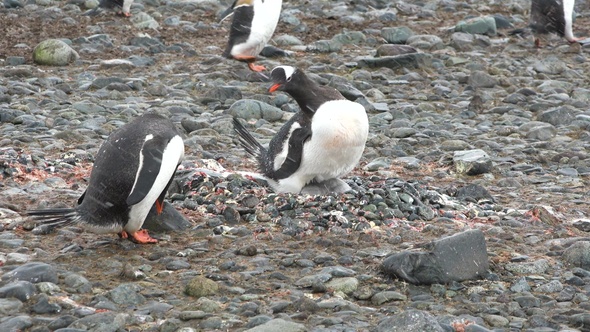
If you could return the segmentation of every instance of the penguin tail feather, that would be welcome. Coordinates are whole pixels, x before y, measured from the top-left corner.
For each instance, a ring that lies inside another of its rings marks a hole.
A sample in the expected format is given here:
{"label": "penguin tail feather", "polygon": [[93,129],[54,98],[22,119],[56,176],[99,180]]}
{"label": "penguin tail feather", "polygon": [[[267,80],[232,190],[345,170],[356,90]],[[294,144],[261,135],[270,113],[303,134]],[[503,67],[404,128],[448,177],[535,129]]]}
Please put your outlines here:
{"label": "penguin tail feather", "polygon": [[266,149],[256,140],[244,126],[240,123],[238,119],[234,117],[233,120],[233,126],[234,130],[238,135],[238,139],[241,145],[250,156],[254,158],[261,164],[264,159],[266,153]]}
{"label": "penguin tail feather", "polygon": [[60,227],[70,225],[77,223],[81,220],[81,216],[75,209],[69,208],[59,208],[55,209],[33,210],[25,212],[35,220],[47,227],[53,228],[54,227]]}

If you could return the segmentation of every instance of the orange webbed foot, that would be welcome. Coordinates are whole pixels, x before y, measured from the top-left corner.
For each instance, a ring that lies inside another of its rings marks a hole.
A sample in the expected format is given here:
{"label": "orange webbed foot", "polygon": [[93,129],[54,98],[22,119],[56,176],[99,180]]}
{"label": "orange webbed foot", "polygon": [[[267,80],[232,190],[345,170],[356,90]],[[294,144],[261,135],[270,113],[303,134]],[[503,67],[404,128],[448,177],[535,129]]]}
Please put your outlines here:
{"label": "orange webbed foot", "polygon": [[266,70],[266,68],[264,66],[260,65],[256,65],[253,63],[248,63],[248,67],[251,68],[249,69],[255,72],[261,72]]}
{"label": "orange webbed foot", "polygon": [[129,233],[125,231],[120,232],[120,236],[123,238],[128,238],[133,241],[137,243],[142,244],[156,243],[159,241],[158,240],[151,237],[148,233],[146,229],[142,229],[133,233]]}

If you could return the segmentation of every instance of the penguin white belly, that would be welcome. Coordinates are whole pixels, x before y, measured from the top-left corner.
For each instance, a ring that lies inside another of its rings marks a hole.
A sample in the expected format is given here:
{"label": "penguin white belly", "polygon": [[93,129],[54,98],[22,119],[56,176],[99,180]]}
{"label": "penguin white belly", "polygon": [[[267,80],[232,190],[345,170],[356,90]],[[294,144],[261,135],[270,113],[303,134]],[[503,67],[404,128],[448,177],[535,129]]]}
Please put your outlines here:
{"label": "penguin white belly", "polygon": [[[173,176],[175,172],[179,162],[184,157],[184,144],[181,136],[175,136],[170,140],[163,153],[159,172],[150,190],[140,202],[131,206],[129,214],[129,220],[123,229],[129,233],[133,233],[139,230],[142,226],[151,208],[154,204]],[[138,176],[143,164],[143,159],[140,154],[139,166],[136,177]]]}
{"label": "penguin white belly", "polygon": [[573,15],[575,0],[563,0],[564,18],[565,22],[564,31],[564,36],[567,40],[571,42],[575,41],[575,38],[573,32]]}
{"label": "penguin white belly", "polygon": [[324,103],[316,112],[312,121],[312,137],[304,146],[301,164],[298,170],[288,178],[278,181],[277,191],[299,192],[303,186],[315,179],[319,182],[340,177],[350,172],[358,163],[364,150],[369,128],[368,119],[363,105],[346,100],[335,100]]}
{"label": "penguin white belly", "polygon": [[280,15],[282,4],[282,0],[254,0],[254,15],[252,20],[250,34],[246,42],[234,45],[231,51],[231,56],[238,56],[242,55],[253,56],[258,56],[258,55],[266,45],[271,38],[277,25]]}

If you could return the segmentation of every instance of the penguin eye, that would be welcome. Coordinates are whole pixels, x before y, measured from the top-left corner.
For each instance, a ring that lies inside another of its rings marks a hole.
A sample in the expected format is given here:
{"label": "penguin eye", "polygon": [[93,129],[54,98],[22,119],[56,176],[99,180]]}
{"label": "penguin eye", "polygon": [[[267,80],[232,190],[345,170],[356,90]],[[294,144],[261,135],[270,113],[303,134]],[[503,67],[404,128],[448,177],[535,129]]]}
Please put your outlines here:
{"label": "penguin eye", "polygon": [[286,81],[289,82],[291,81],[292,77],[293,76],[288,76],[290,77],[287,77]]}

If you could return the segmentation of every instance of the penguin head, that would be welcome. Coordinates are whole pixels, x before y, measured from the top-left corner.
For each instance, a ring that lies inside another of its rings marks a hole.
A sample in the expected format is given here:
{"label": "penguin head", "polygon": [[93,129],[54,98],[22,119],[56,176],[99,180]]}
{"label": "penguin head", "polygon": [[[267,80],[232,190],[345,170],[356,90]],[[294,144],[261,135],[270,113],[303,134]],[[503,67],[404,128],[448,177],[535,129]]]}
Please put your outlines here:
{"label": "penguin head", "polygon": [[273,84],[269,89],[269,92],[273,92],[278,90],[281,91],[288,91],[288,85],[298,78],[300,71],[293,67],[289,66],[276,66],[271,72],[270,78]]}

